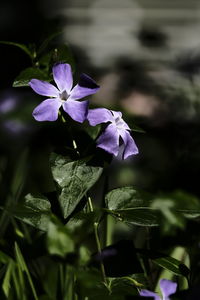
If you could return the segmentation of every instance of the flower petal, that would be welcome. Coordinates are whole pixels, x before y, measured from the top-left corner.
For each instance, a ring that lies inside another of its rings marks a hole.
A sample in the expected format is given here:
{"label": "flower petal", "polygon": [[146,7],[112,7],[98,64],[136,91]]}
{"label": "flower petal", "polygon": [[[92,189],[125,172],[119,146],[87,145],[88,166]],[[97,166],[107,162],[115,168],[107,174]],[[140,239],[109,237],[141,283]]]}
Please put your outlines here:
{"label": "flower petal", "polygon": [[55,99],[49,99],[45,100],[35,108],[32,114],[36,121],[53,121],[57,120],[58,116],[58,112],[61,105],[62,105],[60,101],[59,100],[54,98]]}
{"label": "flower petal", "polygon": [[75,99],[80,99],[89,95],[94,94],[98,91],[100,87],[97,85],[95,81],[85,74],[82,74],[79,82],[72,90],[68,99],[77,100]]}
{"label": "flower petal", "polygon": [[53,67],[53,75],[54,81],[55,81],[57,85],[59,90],[62,92],[62,91],[66,90],[68,94],[69,94],[72,88],[73,83],[73,79],[71,67],[69,64],[65,64],[59,63],[60,64],[55,64]]}
{"label": "flower petal", "polygon": [[129,132],[130,131],[125,130],[121,129],[123,130],[119,130],[119,133],[123,140],[125,147],[124,146],[123,159],[125,159],[129,157],[129,156],[138,154],[138,152],[139,152],[137,147],[134,141]]}
{"label": "flower petal", "polygon": [[64,102],[63,107],[64,111],[69,114],[72,119],[78,122],[83,123],[86,119],[87,114],[88,112],[88,108],[89,102],[87,101],[80,101],[68,100]]}
{"label": "flower petal", "polygon": [[140,296],[149,297],[153,298],[155,300],[161,300],[160,297],[155,293],[144,289],[140,291]]}
{"label": "flower petal", "polygon": [[45,81],[40,80],[36,79],[32,79],[29,83],[29,85],[37,94],[50,97],[57,97],[59,94],[59,92],[57,88],[53,85]]}
{"label": "flower petal", "polygon": [[109,124],[105,130],[98,139],[97,142],[97,147],[101,148],[110,153],[116,156],[118,155],[119,149],[119,135],[116,126],[112,124]]}
{"label": "flower petal", "polygon": [[160,282],[160,288],[163,296],[163,300],[168,300],[168,296],[169,296],[175,293],[177,288],[177,283],[173,282],[170,280],[165,279],[161,279]]}
{"label": "flower petal", "polygon": [[88,112],[87,118],[89,122],[90,125],[94,126],[98,124],[109,122],[113,121],[113,117],[112,113],[108,109],[102,108],[99,108],[95,109],[90,109]]}

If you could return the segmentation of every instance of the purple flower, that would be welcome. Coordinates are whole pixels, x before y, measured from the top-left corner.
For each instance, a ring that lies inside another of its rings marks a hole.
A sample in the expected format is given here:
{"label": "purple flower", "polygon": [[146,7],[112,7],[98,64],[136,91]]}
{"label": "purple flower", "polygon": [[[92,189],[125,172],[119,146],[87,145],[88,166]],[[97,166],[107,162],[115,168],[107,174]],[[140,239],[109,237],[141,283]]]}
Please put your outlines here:
{"label": "purple flower", "polygon": [[101,148],[110,153],[116,156],[119,154],[120,138],[123,144],[124,144],[124,148],[122,156],[124,160],[125,159],[132,155],[138,154],[138,149],[133,139],[130,134],[130,129],[129,127],[122,118],[122,113],[110,110],[103,108],[93,109],[88,111],[88,115],[87,118],[90,124],[90,125],[94,126],[101,123],[109,123],[104,132],[100,136],[97,140],[97,147]]}
{"label": "purple flower", "polygon": [[155,300],[166,300],[170,300],[169,296],[175,293],[177,288],[177,283],[171,281],[166,279],[161,279],[160,282],[160,287],[162,295],[162,299],[155,293],[147,290],[141,290],[140,292],[140,296],[151,297]]}
{"label": "purple flower", "polygon": [[85,74],[82,74],[79,82],[73,89],[73,80],[71,68],[69,64],[60,63],[53,66],[53,77],[57,87],[47,82],[36,79],[32,79],[29,83],[30,86],[37,94],[49,97],[36,107],[33,112],[33,117],[38,121],[53,121],[57,120],[59,108],[62,106],[65,112],[74,120],[81,123],[85,120],[87,115],[88,109],[88,101],[77,101],[77,100],[89,95],[96,93],[98,91],[99,87],[90,77]]}

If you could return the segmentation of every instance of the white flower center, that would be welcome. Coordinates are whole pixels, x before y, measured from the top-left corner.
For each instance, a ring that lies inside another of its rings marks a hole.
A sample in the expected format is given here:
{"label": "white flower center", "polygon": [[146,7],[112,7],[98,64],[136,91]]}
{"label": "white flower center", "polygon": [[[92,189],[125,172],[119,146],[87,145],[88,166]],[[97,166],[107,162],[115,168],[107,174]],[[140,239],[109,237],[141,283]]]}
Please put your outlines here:
{"label": "white flower center", "polygon": [[62,102],[67,100],[69,96],[66,91],[65,89],[63,92],[59,94],[60,99]]}

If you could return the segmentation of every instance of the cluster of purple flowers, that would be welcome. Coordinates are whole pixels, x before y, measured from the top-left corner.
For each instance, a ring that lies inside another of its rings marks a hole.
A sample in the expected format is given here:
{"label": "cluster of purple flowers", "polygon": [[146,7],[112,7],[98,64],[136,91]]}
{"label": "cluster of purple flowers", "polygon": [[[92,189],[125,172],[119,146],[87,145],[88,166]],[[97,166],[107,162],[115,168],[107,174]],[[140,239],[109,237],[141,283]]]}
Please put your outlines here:
{"label": "cluster of purple flowers", "polygon": [[55,86],[47,82],[36,79],[32,79],[29,83],[30,86],[37,94],[49,97],[36,107],[33,112],[33,117],[38,121],[55,121],[58,117],[59,109],[62,107],[65,112],[75,121],[82,123],[87,119],[91,126],[103,123],[107,123],[107,127],[97,140],[97,147],[101,148],[110,153],[117,156],[119,152],[120,142],[124,143],[123,156],[122,154],[123,160],[127,158],[138,153],[138,149],[133,139],[130,134],[130,129],[126,122],[122,118],[121,112],[109,110],[105,108],[89,109],[89,101],[78,101],[78,100],[90,95],[94,94],[99,90],[99,86],[95,82],[95,81],[85,74],[81,75],[79,83],[73,87],[73,79],[71,67],[69,64],[63,63],[58,63],[53,66],[53,78],[57,86]]}

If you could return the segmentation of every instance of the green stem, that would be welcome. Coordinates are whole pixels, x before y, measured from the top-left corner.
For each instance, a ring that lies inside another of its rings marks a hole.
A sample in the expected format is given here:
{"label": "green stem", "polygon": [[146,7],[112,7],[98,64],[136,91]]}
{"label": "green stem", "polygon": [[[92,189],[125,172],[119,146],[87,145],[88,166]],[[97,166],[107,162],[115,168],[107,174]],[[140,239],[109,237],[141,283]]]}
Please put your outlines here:
{"label": "green stem", "polygon": [[[93,225],[94,230],[95,238],[97,249],[99,254],[101,254],[101,246],[99,237],[98,232],[98,228],[99,224],[98,222],[94,222]],[[100,267],[102,275],[102,278],[104,283],[108,288],[108,282],[106,277],[104,265],[102,261],[101,260],[101,255],[100,257]],[[92,201],[90,197],[88,197],[88,204],[90,212],[93,212],[94,211]]]}

